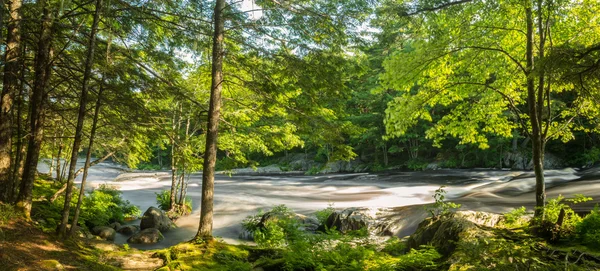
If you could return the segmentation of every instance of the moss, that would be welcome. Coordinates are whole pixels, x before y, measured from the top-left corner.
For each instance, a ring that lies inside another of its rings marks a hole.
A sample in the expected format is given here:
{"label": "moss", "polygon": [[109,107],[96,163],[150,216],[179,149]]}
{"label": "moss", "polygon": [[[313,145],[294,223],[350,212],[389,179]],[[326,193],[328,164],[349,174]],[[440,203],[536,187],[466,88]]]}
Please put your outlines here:
{"label": "moss", "polygon": [[40,267],[44,270],[64,270],[64,268],[62,264],[60,264],[60,262],[56,260],[44,260],[40,262]]}

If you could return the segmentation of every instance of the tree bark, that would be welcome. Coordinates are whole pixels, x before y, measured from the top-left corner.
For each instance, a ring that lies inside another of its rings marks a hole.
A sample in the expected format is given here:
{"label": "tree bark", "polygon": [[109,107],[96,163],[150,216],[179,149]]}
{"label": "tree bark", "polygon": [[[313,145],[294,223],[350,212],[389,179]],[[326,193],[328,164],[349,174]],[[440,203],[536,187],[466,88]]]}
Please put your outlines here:
{"label": "tree bark", "polygon": [[[21,55],[20,46],[21,42],[20,25],[22,0],[10,0],[8,6],[9,17],[7,27],[7,34],[6,49],[4,59],[4,69],[3,86],[0,99],[0,201],[8,201],[13,197],[12,193],[11,165],[13,165],[12,156],[12,122],[11,113],[14,100],[19,88],[19,78]],[[3,14],[4,2],[3,0],[0,13]]]}
{"label": "tree bark", "polygon": [[195,239],[212,239],[213,213],[214,177],[214,171],[216,162],[218,130],[221,102],[221,94],[223,78],[222,70],[223,60],[224,23],[223,12],[225,5],[225,0],[216,0],[214,12],[214,32],[212,56],[212,79],[208,122],[203,170],[202,194],[201,205],[201,211],[199,228]]}
{"label": "tree bark", "polygon": [[[76,166],[77,158],[82,139],[83,131],[83,125],[86,113],[87,99],[89,88],[89,83],[91,75],[91,70],[94,63],[94,55],[96,39],[96,34],[100,17],[100,13],[102,6],[102,0],[96,0],[95,7],[95,11],[90,34],[87,51],[87,56],[85,64],[79,108],[78,117],[72,150],[68,176],[67,185],[61,223],[58,233],[62,238],[66,233],[66,228],[68,223],[73,186],[75,177]],[[90,137],[90,142],[93,143],[93,134]],[[84,165],[84,179],[87,172]],[[86,163],[89,163],[89,159],[86,159]],[[80,191],[84,190],[83,185]]]}
{"label": "tree bark", "polygon": [[43,12],[42,21],[40,28],[40,36],[38,42],[34,68],[34,81],[32,94],[30,98],[30,136],[28,142],[27,154],[19,193],[16,204],[17,210],[23,214],[26,219],[30,219],[32,196],[33,185],[35,178],[41,145],[43,140],[43,125],[45,112],[45,102],[47,95],[45,92],[49,84],[51,73],[50,61],[52,54],[52,44],[51,46],[53,32],[52,30],[53,20],[46,0],[40,0],[39,4]]}
{"label": "tree bark", "polygon": [[536,208],[534,216],[543,219],[544,215],[544,209],[546,196],[545,193],[545,183],[543,171],[543,159],[544,145],[542,135],[542,130],[537,100],[535,84],[535,78],[531,76],[534,69],[534,26],[531,1],[525,6],[527,29],[527,36],[526,55],[527,63],[526,70],[527,91],[528,95],[527,100],[529,108],[529,116],[532,128],[532,145],[533,163],[536,180]]}
{"label": "tree bark", "polygon": [[[85,186],[89,169],[91,165],[91,156],[95,135],[97,127],[98,116],[100,111],[101,103],[101,97],[103,90],[103,85],[101,85],[98,92],[98,96],[95,107],[93,120],[92,125],[86,157],[85,166],[84,164],[81,186],[79,193],[78,201],[74,213],[73,220],[71,225],[77,225],[84,195]],[[98,11],[101,8],[102,0],[97,0],[96,7],[96,14]],[[73,235],[76,227],[72,226],[71,227],[67,237],[70,237]]]}

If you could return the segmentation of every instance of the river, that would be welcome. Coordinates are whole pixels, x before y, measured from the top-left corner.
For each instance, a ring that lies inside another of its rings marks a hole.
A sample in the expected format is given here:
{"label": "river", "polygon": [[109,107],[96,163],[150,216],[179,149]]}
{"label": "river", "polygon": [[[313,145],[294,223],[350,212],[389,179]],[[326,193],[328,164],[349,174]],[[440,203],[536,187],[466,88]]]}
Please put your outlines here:
{"label": "river", "polygon": [[[215,179],[214,218],[214,235],[230,243],[245,242],[239,239],[242,229],[240,223],[246,216],[254,214],[260,209],[267,210],[276,205],[284,204],[298,213],[309,214],[333,204],[334,208],[364,207],[372,209],[374,215],[382,216],[386,219],[400,221],[401,229],[395,233],[400,237],[411,234],[426,215],[423,205],[433,202],[432,194],[443,184],[448,192],[447,199],[462,204],[461,210],[472,210],[502,213],[521,206],[532,208],[535,201],[534,193],[535,181],[533,173],[529,171],[491,170],[487,169],[443,170],[416,172],[392,171],[377,173],[346,173],[309,176],[297,174],[247,175],[217,175]],[[156,206],[155,193],[170,189],[171,176],[169,171],[130,171],[114,163],[101,163],[91,168],[86,189],[92,189],[102,184],[113,185],[123,192],[123,198],[138,206],[144,211],[151,206]],[[546,170],[547,197],[554,198],[561,194],[567,197],[582,193],[595,199],[591,202],[577,205],[576,211],[587,212],[600,201],[600,167],[581,171],[568,168],[559,170]],[[191,215],[180,219],[176,222],[178,227],[164,234],[166,239],[157,244],[144,246],[131,245],[138,248],[147,249],[166,247],[189,240],[195,235],[198,226],[201,191],[201,174],[192,174],[190,180],[187,195],[193,199],[193,211]],[[121,244],[126,242],[127,237],[119,234],[114,243]],[[40,164],[39,171],[47,172],[47,166]]]}

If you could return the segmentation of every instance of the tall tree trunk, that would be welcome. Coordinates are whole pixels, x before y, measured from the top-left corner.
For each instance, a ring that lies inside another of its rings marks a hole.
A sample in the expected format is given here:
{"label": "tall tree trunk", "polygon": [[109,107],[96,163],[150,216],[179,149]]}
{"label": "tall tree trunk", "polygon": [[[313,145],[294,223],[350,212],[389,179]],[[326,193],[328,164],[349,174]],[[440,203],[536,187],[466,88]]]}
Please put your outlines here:
{"label": "tall tree trunk", "polygon": [[[27,45],[23,43],[21,55],[24,57],[21,63],[21,67],[18,99],[16,99],[17,113],[17,129],[16,134],[17,142],[15,150],[16,150],[12,179],[12,186],[11,190],[12,196],[9,202],[14,202],[18,194],[18,191],[20,179],[23,173],[25,159],[23,158],[26,154],[26,144],[24,144],[28,139],[28,132],[26,129],[26,123],[30,121],[30,116],[27,112],[23,112],[24,107],[25,95],[29,96],[29,91],[25,91],[25,74],[27,66],[24,60],[27,52]],[[24,114],[26,118],[22,118]]]}
{"label": "tall tree trunk", "polygon": [[[98,116],[100,111],[101,103],[101,97],[103,90],[103,85],[101,85],[98,92],[98,96],[95,107],[93,120],[92,125],[86,157],[85,166],[84,164],[81,186],[79,193],[78,201],[74,213],[73,220],[71,224],[72,225],[69,231],[68,235],[69,237],[73,235],[75,231],[78,221],[82,203],[84,195],[86,180],[87,180],[88,170],[90,168],[91,156],[95,135],[97,127]],[[100,9],[102,0],[98,0],[96,8],[98,13],[98,9]]]}
{"label": "tall tree trunk", "polygon": [[175,156],[176,154],[176,144],[178,144],[177,140],[176,140],[178,132],[177,123],[177,110],[175,110],[173,116],[172,125],[172,129],[173,133],[171,139],[171,170],[172,174],[171,183],[171,188],[169,200],[170,200],[169,206],[169,210],[175,210],[176,196],[177,174],[177,169]]}
{"label": "tall tree trunk", "polygon": [[58,149],[56,160],[57,160],[56,173],[56,181],[57,179],[60,183],[61,181],[61,158],[63,147],[64,147],[63,142],[64,131],[65,130],[61,129],[61,136],[59,144]]}
{"label": "tall tree trunk", "polygon": [[[61,237],[65,236],[69,217],[72,192],[75,176],[77,158],[82,139],[83,131],[83,127],[86,111],[88,90],[89,86],[88,85],[91,75],[91,71],[94,61],[94,53],[96,38],[96,33],[100,17],[100,12],[102,5],[102,0],[96,0],[94,16],[88,44],[87,53],[83,78],[81,95],[77,122],[71,155],[71,161],[69,167],[67,186],[65,194],[65,200],[62,215],[61,224],[58,233]],[[81,189],[83,192],[83,187]]]}
{"label": "tall tree trunk", "polygon": [[43,140],[43,126],[45,111],[46,90],[49,84],[51,72],[50,60],[52,56],[52,35],[53,19],[49,7],[46,0],[40,0],[39,4],[43,12],[40,32],[40,36],[38,42],[34,68],[34,81],[32,94],[30,98],[30,136],[28,142],[27,155],[18,197],[16,205],[18,211],[22,213],[26,219],[30,219],[33,186],[35,178],[41,145]]}
{"label": "tall tree trunk", "polygon": [[544,215],[545,197],[545,183],[543,171],[543,157],[544,147],[539,110],[537,102],[535,83],[535,78],[531,76],[534,68],[534,25],[531,2],[528,2],[525,8],[527,28],[527,37],[526,54],[527,64],[526,68],[527,74],[527,91],[528,95],[527,100],[529,108],[529,116],[532,127],[532,144],[533,164],[536,180],[536,204],[535,217],[543,219]]}
{"label": "tall tree trunk", "polygon": [[212,79],[210,100],[204,161],[203,170],[202,195],[201,204],[201,211],[199,228],[195,239],[212,239],[213,213],[214,179],[214,171],[216,162],[218,130],[221,102],[221,94],[223,78],[222,70],[223,60],[224,23],[223,12],[225,5],[225,0],[216,0],[214,12],[214,32],[212,56]]}
{"label": "tall tree trunk", "polygon": [[[3,86],[0,99],[0,201],[7,201],[13,197],[12,193],[11,166],[14,161],[11,161],[12,155],[12,122],[11,113],[14,99],[17,94],[19,87],[20,55],[21,53],[20,49],[21,37],[20,30],[21,12],[22,0],[10,0],[8,6],[9,16],[7,28],[7,38],[4,62],[4,71]],[[3,0],[0,13],[3,14],[4,4]]]}

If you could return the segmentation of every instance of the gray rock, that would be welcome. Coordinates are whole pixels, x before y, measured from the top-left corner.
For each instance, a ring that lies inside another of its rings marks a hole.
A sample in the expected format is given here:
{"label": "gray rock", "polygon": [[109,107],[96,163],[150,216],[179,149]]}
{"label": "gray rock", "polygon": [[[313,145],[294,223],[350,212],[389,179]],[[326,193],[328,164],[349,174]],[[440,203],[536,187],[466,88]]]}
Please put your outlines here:
{"label": "gray rock", "polygon": [[92,233],[97,236],[101,238],[101,239],[113,241],[115,237],[116,233],[116,231],[112,228],[105,226],[97,226],[92,229]]}
{"label": "gray rock", "polygon": [[116,231],[118,231],[118,230],[121,226],[121,224],[117,222],[114,222],[110,224],[109,223],[108,227],[112,228]]}
{"label": "gray rock", "polygon": [[154,228],[148,228],[138,232],[132,236],[127,240],[128,243],[141,244],[152,244],[156,243],[160,241],[165,238],[164,237],[158,229]]}
{"label": "gray rock", "polygon": [[125,235],[131,235],[140,230],[139,226],[135,225],[125,225],[121,227],[116,231],[118,232]]}
{"label": "gray rock", "polygon": [[167,231],[171,229],[174,225],[165,212],[155,207],[149,207],[143,215],[140,225],[140,227],[142,230],[150,228],[155,228],[161,231]]}
{"label": "gray rock", "polygon": [[359,229],[368,228],[369,222],[371,219],[369,216],[355,208],[351,208],[341,211],[337,211],[331,214],[328,218],[325,224],[320,227],[319,226],[319,230],[332,229],[334,228],[339,231],[343,233],[350,231],[361,230]]}

